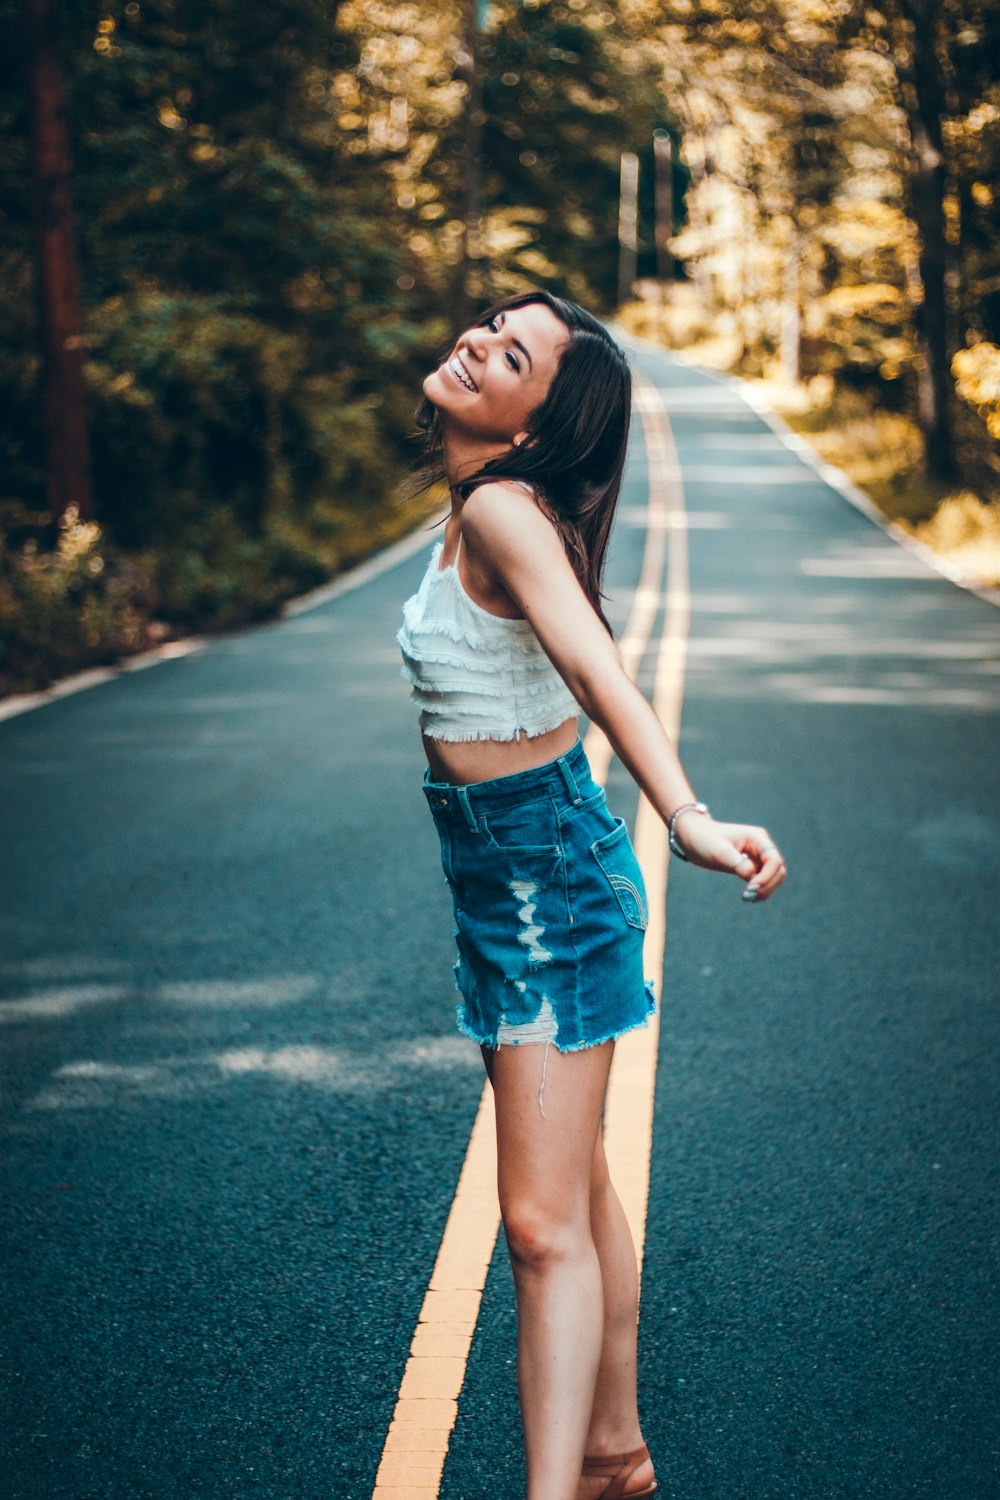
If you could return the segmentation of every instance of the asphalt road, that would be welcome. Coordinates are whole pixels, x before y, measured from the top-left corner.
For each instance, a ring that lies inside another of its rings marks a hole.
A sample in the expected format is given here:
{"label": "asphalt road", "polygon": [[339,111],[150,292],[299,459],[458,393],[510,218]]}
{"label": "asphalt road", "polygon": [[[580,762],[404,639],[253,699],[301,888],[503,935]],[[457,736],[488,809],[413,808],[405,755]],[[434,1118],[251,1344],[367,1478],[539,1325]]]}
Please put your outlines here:
{"label": "asphalt road", "polygon": [[[450,912],[420,785],[420,752],[393,641],[400,603],[421,575],[425,552],[329,603],[0,723],[0,1006],[3,1253],[0,1492],[10,1500],[308,1500],[368,1495],[482,1086],[479,1052],[453,1031]],[[930,572],[854,511],[783,445],[727,382],[645,353],[637,361],[664,394],[681,456],[691,529],[692,618],[681,750],[697,791],[718,814],[766,822],[793,871],[780,898],[757,910],[739,903],[735,883],[676,866],[668,892],[666,977],[640,1330],[641,1410],[665,1500],[986,1500],[997,1493],[997,1117],[1000,870],[1000,612]],[[521,1494],[510,1278],[499,1249],[489,1276],[441,1494],[444,1500]],[[638,433],[609,572],[615,619],[624,620],[641,559],[645,464]],[[614,768],[611,800],[631,818],[636,793]]]}

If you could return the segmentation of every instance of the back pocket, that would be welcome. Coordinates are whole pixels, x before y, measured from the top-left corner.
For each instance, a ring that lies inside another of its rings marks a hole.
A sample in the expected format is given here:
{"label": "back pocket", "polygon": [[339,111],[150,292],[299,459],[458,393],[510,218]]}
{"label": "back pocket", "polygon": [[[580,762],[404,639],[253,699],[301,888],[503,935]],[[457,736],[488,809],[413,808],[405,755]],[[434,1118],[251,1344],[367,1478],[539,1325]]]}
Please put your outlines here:
{"label": "back pocket", "polygon": [[645,931],[648,924],[647,898],[642,873],[630,841],[624,820],[616,816],[614,830],[593,843],[591,850],[613,890],[626,921],[632,927]]}

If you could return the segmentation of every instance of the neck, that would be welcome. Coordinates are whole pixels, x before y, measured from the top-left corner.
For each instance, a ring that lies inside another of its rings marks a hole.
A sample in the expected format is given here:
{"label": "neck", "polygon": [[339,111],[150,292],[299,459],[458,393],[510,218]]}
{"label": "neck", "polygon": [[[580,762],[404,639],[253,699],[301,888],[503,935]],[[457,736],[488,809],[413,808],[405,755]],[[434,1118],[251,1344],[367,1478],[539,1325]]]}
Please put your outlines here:
{"label": "neck", "polygon": [[508,452],[510,448],[509,442],[492,442],[461,431],[450,430],[442,424],[442,451],[445,473],[449,484],[453,490],[472,474],[476,472],[487,462]]}

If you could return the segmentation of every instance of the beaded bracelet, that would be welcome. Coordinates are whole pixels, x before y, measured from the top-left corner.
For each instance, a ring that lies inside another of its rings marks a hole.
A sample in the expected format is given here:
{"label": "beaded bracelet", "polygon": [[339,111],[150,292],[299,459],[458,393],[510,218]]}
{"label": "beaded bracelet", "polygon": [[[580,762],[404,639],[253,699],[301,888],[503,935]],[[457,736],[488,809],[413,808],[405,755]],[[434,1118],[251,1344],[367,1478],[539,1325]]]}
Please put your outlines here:
{"label": "beaded bracelet", "polygon": [[680,815],[688,811],[695,811],[701,814],[711,816],[707,805],[701,802],[692,802],[683,805],[676,809],[670,819],[668,827],[668,842],[671,852],[676,856],[686,862],[690,861],[689,857],[681,845],[675,833],[675,826]]}

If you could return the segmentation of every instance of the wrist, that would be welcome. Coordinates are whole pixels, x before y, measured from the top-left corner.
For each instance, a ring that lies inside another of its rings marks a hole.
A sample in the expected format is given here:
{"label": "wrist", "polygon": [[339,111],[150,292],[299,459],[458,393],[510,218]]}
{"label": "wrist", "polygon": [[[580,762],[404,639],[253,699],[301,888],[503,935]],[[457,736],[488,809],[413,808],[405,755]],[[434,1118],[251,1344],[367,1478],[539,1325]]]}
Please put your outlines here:
{"label": "wrist", "polygon": [[708,807],[704,803],[695,801],[681,804],[671,815],[668,824],[668,844],[671,852],[679,858],[685,861],[689,858],[680,842],[676,831],[678,822],[682,816],[692,813],[711,817]]}

